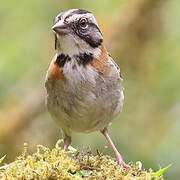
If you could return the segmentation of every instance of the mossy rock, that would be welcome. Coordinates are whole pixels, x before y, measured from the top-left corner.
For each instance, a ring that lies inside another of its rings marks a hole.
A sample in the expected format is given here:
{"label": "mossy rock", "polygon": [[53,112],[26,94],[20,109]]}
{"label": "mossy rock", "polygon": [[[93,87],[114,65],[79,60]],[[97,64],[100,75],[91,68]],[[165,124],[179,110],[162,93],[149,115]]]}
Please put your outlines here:
{"label": "mossy rock", "polygon": [[37,145],[37,152],[31,155],[27,154],[27,146],[26,144],[22,155],[18,157],[15,161],[7,165],[0,167],[0,179],[3,180],[79,180],[83,179],[88,180],[95,180],[93,179],[102,180],[143,180],[158,179],[163,180],[162,174],[165,170],[161,169],[163,172],[155,173],[151,171],[153,170],[148,171],[141,169],[141,163],[130,163],[131,169],[124,169],[114,161],[114,159],[109,156],[98,153],[97,155],[93,155],[91,151],[80,152],[76,150],[71,147],[69,152],[64,152],[60,146],[62,141],[60,139],[52,150],[41,145]]}

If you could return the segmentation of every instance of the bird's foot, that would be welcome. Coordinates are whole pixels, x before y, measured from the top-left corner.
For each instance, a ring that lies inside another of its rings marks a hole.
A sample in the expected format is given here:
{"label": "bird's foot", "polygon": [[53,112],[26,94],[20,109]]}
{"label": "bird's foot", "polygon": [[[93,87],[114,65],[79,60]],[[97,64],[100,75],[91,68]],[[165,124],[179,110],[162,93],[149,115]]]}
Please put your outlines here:
{"label": "bird's foot", "polygon": [[64,151],[68,151],[68,148],[71,143],[71,137],[66,135],[65,134],[64,143]]}
{"label": "bird's foot", "polygon": [[120,154],[118,154],[120,153],[116,154],[116,162],[122,166],[123,168],[127,168],[131,169],[131,166],[125,163],[122,158]]}

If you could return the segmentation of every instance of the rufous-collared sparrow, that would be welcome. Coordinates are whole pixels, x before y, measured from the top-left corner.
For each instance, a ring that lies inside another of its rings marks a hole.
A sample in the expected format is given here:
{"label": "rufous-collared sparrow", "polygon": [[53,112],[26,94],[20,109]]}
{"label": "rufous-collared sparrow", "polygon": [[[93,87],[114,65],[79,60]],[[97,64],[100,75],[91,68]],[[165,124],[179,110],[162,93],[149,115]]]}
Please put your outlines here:
{"label": "rufous-collared sparrow", "polygon": [[120,154],[114,145],[108,133],[107,128],[112,119],[121,111],[124,99],[122,83],[122,79],[120,75],[120,70],[108,53],[103,43],[103,37],[93,14],[88,11],[80,9],[71,9],[60,13],[56,16],[54,24],[52,28],[55,36],[55,48],[57,52],[50,65],[47,73],[45,85],[47,92],[47,107],[52,117],[62,129],[64,133],[64,149],[66,152],[71,142],[71,136],[72,132],[85,132],[100,131],[104,135],[114,151],[117,162],[126,168],[129,167],[123,160]]}

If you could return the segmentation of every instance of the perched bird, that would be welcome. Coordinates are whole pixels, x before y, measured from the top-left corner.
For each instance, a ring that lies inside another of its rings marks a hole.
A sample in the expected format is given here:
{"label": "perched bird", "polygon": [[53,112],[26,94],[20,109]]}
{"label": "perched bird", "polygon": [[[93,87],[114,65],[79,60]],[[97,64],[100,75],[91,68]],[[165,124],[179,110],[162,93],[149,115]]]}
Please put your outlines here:
{"label": "perched bird", "polygon": [[95,18],[92,13],[86,10],[78,9],[71,9],[60,13],[56,16],[54,24],[52,28],[55,36],[55,48],[57,52],[50,64],[46,77],[45,85],[47,92],[47,96],[46,100],[48,109],[52,117],[62,129],[64,133],[64,150],[67,151],[69,144],[70,146],[72,132],[85,132],[100,131],[105,137],[111,146],[115,154],[116,161],[125,168],[130,167],[123,160],[120,154],[113,143],[108,133],[107,128],[112,119],[121,111],[123,105],[124,97],[122,83],[122,79],[120,75],[120,70],[106,50],[103,41],[103,37]]}

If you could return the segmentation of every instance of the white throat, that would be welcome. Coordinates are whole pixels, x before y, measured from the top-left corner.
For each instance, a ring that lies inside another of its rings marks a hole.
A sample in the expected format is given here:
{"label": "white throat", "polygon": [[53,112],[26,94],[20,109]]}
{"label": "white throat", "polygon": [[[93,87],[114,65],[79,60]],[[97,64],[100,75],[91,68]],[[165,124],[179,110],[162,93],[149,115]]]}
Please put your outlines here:
{"label": "white throat", "polygon": [[87,43],[79,38],[73,36],[69,34],[67,35],[60,36],[58,35],[59,47],[57,47],[57,54],[62,54],[60,53],[68,54],[70,56],[77,55],[81,53],[92,53],[94,58],[98,58],[100,56],[101,52],[101,51],[100,47],[96,48],[94,48],[90,47]]}

